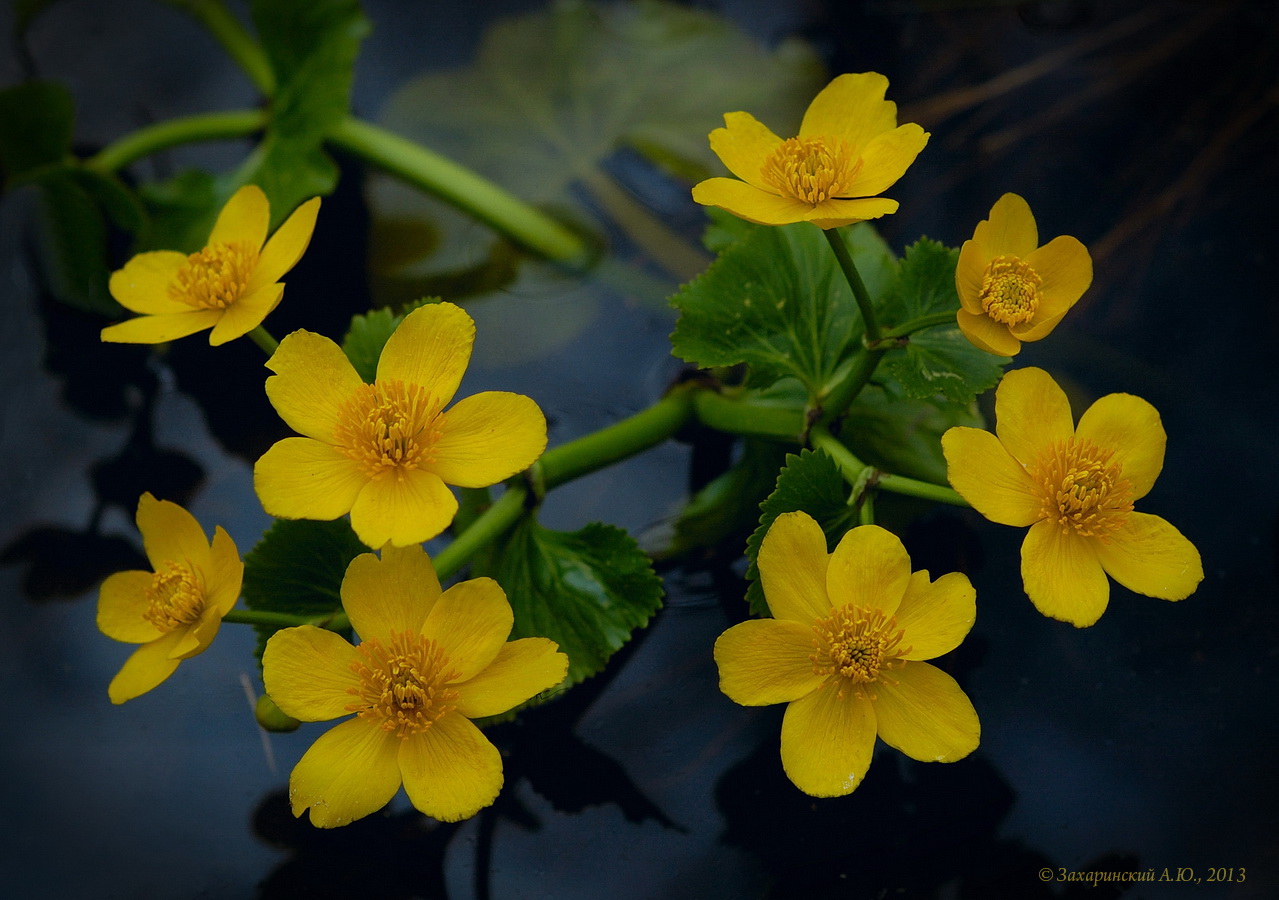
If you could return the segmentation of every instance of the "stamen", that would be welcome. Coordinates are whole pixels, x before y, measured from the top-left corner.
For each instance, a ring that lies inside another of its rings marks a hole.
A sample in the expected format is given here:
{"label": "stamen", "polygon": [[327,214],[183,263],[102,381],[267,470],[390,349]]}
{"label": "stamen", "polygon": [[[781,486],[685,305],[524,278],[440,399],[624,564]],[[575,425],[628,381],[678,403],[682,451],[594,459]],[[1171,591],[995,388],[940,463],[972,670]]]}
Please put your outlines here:
{"label": "stamen", "polygon": [[1044,517],[1084,537],[1096,537],[1107,543],[1111,533],[1122,527],[1133,508],[1131,483],[1122,477],[1122,463],[1114,458],[1114,450],[1098,448],[1090,442],[1072,437],[1049,445],[1037,455],[1028,470],[1038,487]]}
{"label": "stamen", "polygon": [[813,205],[832,198],[848,197],[863,163],[860,157],[855,158],[851,149],[846,141],[823,138],[802,138],[794,137],[785,141],[769,156],[761,170],[761,178],[783,194]]}
{"label": "stamen", "polygon": [[988,316],[998,322],[1009,325],[1021,324],[1032,319],[1041,300],[1043,280],[1029,264],[1014,255],[1003,255],[995,258],[987,267],[979,294],[979,299]]}
{"label": "stamen", "polygon": [[339,411],[335,446],[343,454],[362,464],[368,476],[375,481],[392,470],[412,470],[434,462],[434,448],[442,434],[435,421],[441,408],[439,402],[421,386],[394,380],[361,385],[355,396],[345,403]]}
{"label": "stamen", "polygon": [[225,309],[241,297],[257,264],[258,252],[243,242],[214,244],[188,256],[169,288],[170,297],[199,309]]}
{"label": "stamen", "polygon": [[205,605],[205,593],[203,579],[188,564],[169,561],[154,573],[150,586],[144,591],[149,606],[143,613],[143,617],[161,631],[167,633],[179,627],[190,625],[199,620]]}
{"label": "stamen", "polygon": [[450,669],[447,657],[434,641],[410,632],[392,632],[388,647],[376,639],[365,639],[356,648],[359,658],[349,666],[360,678],[360,686],[347,691],[359,699],[345,708],[363,717],[378,720],[381,728],[402,738],[427,730],[455,707],[459,693],[447,686],[461,677],[456,670]]}
{"label": "stamen", "polygon": [[834,685],[841,700],[851,688],[855,694],[875,699],[871,688],[862,686],[878,682],[890,685],[897,683],[885,673],[905,664],[901,657],[910,651],[910,646],[900,647],[905,631],[898,627],[895,618],[878,609],[869,610],[849,604],[832,611],[831,615],[813,624],[814,651],[810,656],[815,674],[827,676],[826,686]]}

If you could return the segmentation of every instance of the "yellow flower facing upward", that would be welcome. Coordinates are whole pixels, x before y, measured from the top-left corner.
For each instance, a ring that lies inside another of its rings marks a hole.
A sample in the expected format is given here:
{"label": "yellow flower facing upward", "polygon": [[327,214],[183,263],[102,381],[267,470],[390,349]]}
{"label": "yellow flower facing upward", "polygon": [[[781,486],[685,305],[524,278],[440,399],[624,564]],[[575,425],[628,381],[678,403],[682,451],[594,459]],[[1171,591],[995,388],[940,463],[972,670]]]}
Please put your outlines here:
{"label": "yellow flower facing upward", "polygon": [[222,620],[238,600],[244,567],[233,541],[221,527],[216,528],[211,544],[193,516],[175,503],[157,500],[148,492],[139,499],[136,519],[153,572],[137,570],[118,572],[106,578],[100,589],[97,622],[99,629],[111,639],[140,645],[108,686],[110,701],[119,704],[154,689],[173,673],[181,661],[202,653],[216,637]]}
{"label": "yellow flower facing upward", "polygon": [[267,197],[255,184],[239,188],[222,209],[204,249],[189,255],[174,251],[155,251],[138,254],[110,277],[109,292],[123,307],[142,316],[102,329],[101,338],[105,342],[164,343],[211,328],[209,343],[216,346],[242,336],[259,326],[280,301],[285,286],[278,281],[300,260],[312,236],[321,199],[314,198],[302,204],[267,241],[270,216]]}
{"label": "yellow flower facing upward", "polygon": [[1134,511],[1134,503],[1149,492],[1162,468],[1166,437],[1158,412],[1146,400],[1127,394],[1110,394],[1097,400],[1074,425],[1067,396],[1047,373],[1035,367],[1007,372],[996,391],[996,434],[967,427],[949,428],[942,441],[950,483],[980,514],[997,523],[1030,528],[1021,547],[1021,572],[1026,593],[1042,614],[1083,627],[1095,623],[1109,603],[1109,576],[1136,593],[1169,600],[1180,600],[1193,592],[1203,577],[1200,555],[1193,544],[1163,518]]}
{"label": "yellow flower facing upward", "polygon": [[1093,276],[1091,257],[1082,243],[1072,236],[1060,236],[1039,247],[1036,222],[1025,199],[1009,192],[1001,197],[992,208],[989,219],[979,222],[972,238],[963,244],[956,271],[956,283],[961,305],[956,321],[964,335],[978,348],[997,355],[1011,357],[1019,351],[1022,341],[1037,341],[1048,335],[1089,287]]}
{"label": "yellow flower facing upward", "polygon": [[725,631],[714,645],[721,689],[732,701],[748,706],[787,703],[781,734],[781,759],[788,778],[805,793],[820,797],[847,795],[859,785],[870,764],[876,737],[916,760],[949,762],[965,757],[979,745],[980,723],[970,701],[952,677],[926,661],[958,647],[975,620],[975,592],[965,575],[953,572],[931,582],[926,571],[911,572],[909,556],[896,536],[874,525],[860,526],[846,533],[833,553],[827,554],[823,529],[805,512],[778,515],[762,542],[757,561],[763,589],[774,618],[746,621]]}
{"label": "yellow flower facing upward", "polygon": [[776,226],[809,220],[824,230],[896,212],[898,201],[876,196],[891,187],[907,170],[930,137],[918,124],[897,125],[896,104],[884,99],[889,81],[882,75],[873,72],[838,76],[815,97],[804,115],[798,136],[783,140],[747,112],[725,113],[725,126],[709,133],[711,148],[736,178],[715,177],[695,185],[692,199],[703,205],[718,207],[751,222]]}
{"label": "yellow flower facing upward", "polygon": [[458,502],[447,486],[488,487],[529,467],[541,454],[547,443],[546,420],[535,402],[524,395],[487,391],[463,399],[446,411],[467,367],[474,338],[474,322],[459,306],[438,302],[410,312],[384,345],[373,384],[364,383],[340,348],[328,338],[302,330],[286,336],[266,365],[276,374],[266,379],[266,392],[285,423],[305,437],[286,438],[269,449],[254,466],[255,488],[265,510],[276,517],[331,520],[349,512],[354,532],[369,547],[417,545],[438,535],[452,522]]}
{"label": "yellow flower facing upward", "polygon": [[563,681],[569,660],[550,639],[532,637],[508,642],[514,615],[503,591],[492,579],[478,578],[442,590],[432,564],[420,545],[358,556],[349,565],[341,587],[342,603],[361,642],[354,647],[338,634],[311,626],[282,629],[269,639],[261,661],[267,694],[285,714],[308,723],[356,714],[320,736],[291,772],[289,796],[296,817],[309,809],[311,822],[318,827],[341,826],[382,808],[403,785],[415,808],[442,821],[460,821],[493,802],[503,785],[502,756],[470,719],[502,713]]}

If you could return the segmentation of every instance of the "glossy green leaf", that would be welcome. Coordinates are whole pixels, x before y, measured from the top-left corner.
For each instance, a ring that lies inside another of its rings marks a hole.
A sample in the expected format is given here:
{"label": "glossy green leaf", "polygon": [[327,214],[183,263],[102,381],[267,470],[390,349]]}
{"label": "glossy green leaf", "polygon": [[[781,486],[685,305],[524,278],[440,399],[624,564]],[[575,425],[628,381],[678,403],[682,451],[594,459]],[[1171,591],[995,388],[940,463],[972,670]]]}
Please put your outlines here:
{"label": "glossy green leaf", "polygon": [[940,438],[947,429],[956,426],[984,428],[984,422],[974,403],[955,403],[940,395],[919,399],[906,396],[899,385],[891,381],[886,385],[871,384],[864,388],[850,408],[840,433],[841,438],[859,459],[882,470],[942,485],[947,484],[947,465],[941,450]]}

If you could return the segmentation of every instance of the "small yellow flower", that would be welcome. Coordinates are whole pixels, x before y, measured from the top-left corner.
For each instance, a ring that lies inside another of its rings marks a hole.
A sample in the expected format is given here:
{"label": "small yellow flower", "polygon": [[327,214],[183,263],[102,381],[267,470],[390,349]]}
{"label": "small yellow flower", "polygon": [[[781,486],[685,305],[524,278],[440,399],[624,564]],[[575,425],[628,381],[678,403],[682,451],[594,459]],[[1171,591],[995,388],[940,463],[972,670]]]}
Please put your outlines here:
{"label": "small yellow flower", "polygon": [[1021,547],[1021,572],[1026,593],[1042,614],[1083,627],[1095,623],[1105,610],[1109,597],[1108,575],[1132,591],[1156,598],[1178,600],[1190,595],[1204,576],[1199,553],[1193,544],[1163,518],[1133,511],[1133,505],[1150,491],[1163,465],[1166,437],[1158,412],[1146,400],[1127,394],[1110,394],[1097,400],[1074,425],[1067,396],[1047,373],[1035,367],[1007,372],[996,391],[996,434],[963,426],[948,429],[942,441],[951,486],[983,516],[1000,524],[1030,528]]}
{"label": "small yellow flower", "polygon": [[991,208],[990,219],[979,222],[972,238],[963,244],[956,271],[956,281],[961,307],[956,320],[962,332],[978,349],[1009,358],[1019,352],[1022,341],[1037,341],[1048,335],[1089,287],[1093,276],[1091,257],[1083,244],[1072,236],[1060,236],[1039,247],[1036,222],[1024,198],[1008,192]]}
{"label": "small yellow flower", "polygon": [[728,629],[714,645],[722,692],[741,705],[787,704],[781,732],[781,759],[788,778],[806,794],[823,797],[847,795],[859,785],[870,764],[876,737],[916,760],[949,762],[965,757],[979,745],[980,723],[970,701],[951,676],[926,662],[957,647],[975,620],[975,592],[965,575],[953,572],[931,582],[926,571],[910,572],[910,559],[898,538],[883,529],[869,524],[849,531],[829,556],[822,528],[805,512],[778,515],[764,538],[757,560],[765,597],[775,618],[751,620]]}
{"label": "small yellow flower", "polygon": [[500,753],[470,719],[502,713],[561,682],[567,670],[568,658],[547,638],[528,638],[507,642],[513,621],[512,609],[498,584],[487,577],[464,582],[442,591],[431,561],[419,545],[358,556],[349,566],[341,587],[342,603],[361,642],[355,647],[333,632],[310,626],[283,629],[269,639],[263,655],[263,678],[268,694],[283,712],[304,722],[326,721],[356,713],[319,737],[292,771],[289,794],[295,817],[309,809],[312,824],[321,827],[341,826],[382,808],[403,785],[415,808],[441,821],[459,821],[493,802],[504,783]]}
{"label": "small yellow flower", "polygon": [[438,302],[410,312],[384,345],[373,385],[363,382],[340,348],[327,337],[301,330],[286,336],[266,365],[276,374],[266,380],[267,395],[285,423],[304,436],[279,441],[260,458],[254,468],[255,489],[265,510],[274,517],[332,520],[350,511],[353,531],[369,547],[417,545],[438,535],[453,521],[458,502],[447,486],[488,487],[530,466],[541,454],[547,444],[546,420],[534,401],[523,395],[491,391],[472,395],[446,410],[467,367],[474,338],[474,321],[459,306]]}
{"label": "small yellow flower", "polygon": [[98,628],[109,637],[122,642],[141,644],[108,686],[110,701],[119,704],[154,689],[173,673],[181,661],[202,653],[216,637],[222,620],[238,600],[244,568],[233,541],[221,527],[216,528],[211,545],[194,516],[175,503],[157,500],[148,492],[139,499],[136,519],[153,572],[137,570],[118,572],[108,577],[101,586],[97,616]]}
{"label": "small yellow flower", "polygon": [[721,177],[708,179],[693,187],[693,199],[700,204],[718,207],[749,221],[774,226],[809,220],[824,230],[896,212],[897,201],[876,196],[891,187],[907,170],[930,137],[918,124],[897,125],[896,103],[883,99],[889,82],[882,74],[868,73],[839,75],[816,96],[806,111],[798,136],[784,140],[745,111],[724,114],[725,126],[709,133],[711,148],[737,179]]}
{"label": "small yellow flower", "polygon": [[164,343],[210,328],[210,345],[220,345],[256,329],[280,301],[285,286],[278,281],[300,260],[312,236],[321,199],[314,198],[302,204],[267,241],[269,206],[266,196],[257,185],[245,185],[234,194],[221,211],[204,249],[189,255],[174,251],[155,251],[138,254],[110,277],[109,292],[122,306],[142,316],[102,329],[101,338],[105,342]]}

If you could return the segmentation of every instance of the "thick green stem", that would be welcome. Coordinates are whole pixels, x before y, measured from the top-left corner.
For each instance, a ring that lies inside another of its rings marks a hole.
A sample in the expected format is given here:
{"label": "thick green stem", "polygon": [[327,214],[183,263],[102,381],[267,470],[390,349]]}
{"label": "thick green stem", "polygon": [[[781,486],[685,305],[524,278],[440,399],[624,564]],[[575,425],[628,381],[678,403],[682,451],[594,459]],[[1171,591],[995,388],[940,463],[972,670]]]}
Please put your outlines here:
{"label": "thick green stem", "polygon": [[591,254],[585,241],[563,225],[470,170],[420,145],[372,124],[348,116],[329,135],[330,142],[423,190],[437,196],[490,225],[525,246],[552,260],[570,265],[583,266]]}
{"label": "thick green stem", "polygon": [[478,552],[499,537],[515,524],[524,510],[529,491],[519,484],[509,484],[505,491],[486,511],[481,514],[442,551],[434,557],[432,561],[439,578],[443,580],[455,574]]}
{"label": "thick green stem", "polygon": [[824,424],[816,424],[810,432],[810,440],[814,448],[821,449],[832,458],[844,479],[851,485],[856,486],[863,480],[864,472],[870,467],[858,458],[840,441],[832,435]]}
{"label": "thick green stem", "polygon": [[812,445],[826,452],[835,462],[845,480],[855,488],[854,502],[858,499],[857,495],[873,488],[909,496],[965,507],[970,505],[953,489],[899,475],[889,474],[873,468],[859,459],[823,425],[819,424],[812,429],[810,436]]}
{"label": "thick green stem", "polygon": [[276,86],[273,70],[259,43],[251,36],[220,0],[169,0],[172,4],[193,16],[207,29],[250,78],[258,90],[266,97],[273,96]]}
{"label": "thick green stem", "polygon": [[894,493],[964,507],[971,506],[956,492],[950,488],[898,475],[881,474],[875,483],[878,488]]}
{"label": "thick green stem", "polygon": [[265,352],[268,357],[272,357],[280,343],[270,335],[266,330],[264,326],[260,325],[248,332],[247,336]]}
{"label": "thick green stem", "polygon": [[822,421],[829,422],[845,412],[868,382],[874,373],[885,352],[885,348],[881,347],[874,349],[867,349],[858,356],[848,374],[822,400]]}
{"label": "thick green stem", "polygon": [[878,343],[890,346],[901,339],[921,330],[940,325],[956,323],[956,311],[948,311],[925,315],[889,330],[885,332]]}
{"label": "thick green stem", "polygon": [[845,243],[840,229],[822,229],[849,284],[865,324],[865,334],[867,342],[880,340],[881,333],[874,313],[870,296]]}
{"label": "thick green stem", "polygon": [[336,610],[332,613],[321,616],[306,616],[262,610],[240,609],[233,609],[224,616],[222,622],[227,623],[270,626],[279,628],[312,625],[336,631],[344,630],[350,626],[349,620],[343,610]]}
{"label": "thick green stem", "polygon": [[188,116],[159,123],[133,132],[107,146],[84,163],[87,168],[106,174],[115,173],[137,160],[172,146],[202,141],[234,139],[249,136],[265,128],[268,114],[259,110],[243,110]]}
{"label": "thick green stem", "polygon": [[791,407],[753,402],[738,395],[703,388],[692,393],[696,418],[703,424],[713,429],[737,435],[760,437],[799,443],[806,424],[802,410]]}

